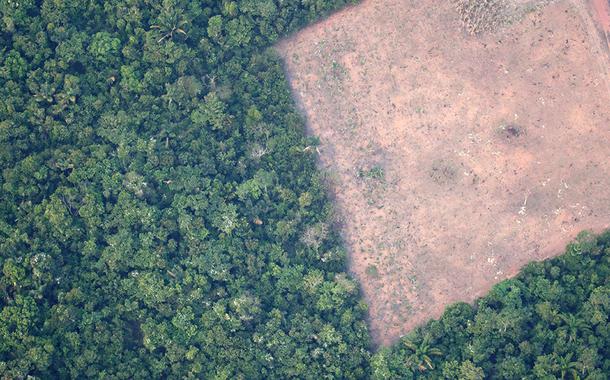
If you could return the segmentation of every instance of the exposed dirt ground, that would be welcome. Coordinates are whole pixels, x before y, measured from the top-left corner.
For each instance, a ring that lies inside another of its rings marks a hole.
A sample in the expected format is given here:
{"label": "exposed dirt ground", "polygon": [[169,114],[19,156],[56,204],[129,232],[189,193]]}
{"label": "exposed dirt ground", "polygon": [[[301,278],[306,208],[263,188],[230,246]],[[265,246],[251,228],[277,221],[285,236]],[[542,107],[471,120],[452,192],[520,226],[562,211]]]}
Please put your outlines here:
{"label": "exposed dirt ground", "polygon": [[610,86],[607,52],[583,3],[555,2],[495,31],[474,36],[466,32],[454,7],[447,1],[418,0],[365,0],[281,42],[277,47],[284,60],[294,94],[307,119],[310,133],[320,138],[320,164],[327,175],[346,244],[350,251],[351,271],[359,279],[370,308],[371,328],[375,342],[386,345],[430,318],[439,316],[448,303],[470,301],[485,294],[492,285],[517,273],[525,263],[562,253],[564,246],[583,229],[602,230],[610,225]]}

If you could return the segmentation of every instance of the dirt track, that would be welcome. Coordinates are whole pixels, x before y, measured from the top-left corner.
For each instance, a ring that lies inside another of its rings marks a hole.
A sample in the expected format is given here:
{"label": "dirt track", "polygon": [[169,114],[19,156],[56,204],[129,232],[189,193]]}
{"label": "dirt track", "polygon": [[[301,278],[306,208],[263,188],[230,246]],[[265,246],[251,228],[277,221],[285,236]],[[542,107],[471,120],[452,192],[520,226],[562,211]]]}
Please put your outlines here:
{"label": "dirt track", "polygon": [[388,344],[417,325],[440,314],[450,302],[471,301],[487,292],[493,284],[516,273],[525,263],[561,253],[564,245],[583,229],[600,230],[610,225],[610,98],[607,54],[583,5],[562,1],[530,14],[512,26],[480,36],[469,36],[461,30],[459,16],[446,1],[365,0],[362,4],[344,10],[278,44],[296,99],[308,120],[309,132],[320,137],[320,164],[326,172],[336,202],[339,222],[350,253],[351,270],[361,283],[370,308],[371,329],[377,343]]}
{"label": "dirt track", "polygon": [[597,23],[602,34],[605,38],[606,44],[610,50],[610,2],[607,0],[589,0],[590,5],[594,18]]}

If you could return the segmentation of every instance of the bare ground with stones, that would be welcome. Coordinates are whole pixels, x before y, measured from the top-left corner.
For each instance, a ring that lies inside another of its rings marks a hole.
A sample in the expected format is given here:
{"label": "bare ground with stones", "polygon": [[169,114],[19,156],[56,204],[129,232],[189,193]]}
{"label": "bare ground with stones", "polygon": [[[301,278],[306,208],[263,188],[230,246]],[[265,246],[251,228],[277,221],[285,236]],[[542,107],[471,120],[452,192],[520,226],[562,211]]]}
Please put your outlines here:
{"label": "bare ground with stones", "polygon": [[439,316],[449,303],[472,300],[485,294],[493,284],[513,275],[527,262],[556,255],[583,229],[602,230],[610,225],[610,85],[605,47],[582,3],[560,1],[525,12],[518,18],[485,33],[469,34],[453,3],[445,1],[366,0],[308,28],[278,44],[297,101],[307,119],[309,132],[321,139],[319,160],[336,203],[338,221],[350,254],[350,269],[359,280],[370,309],[371,330],[377,343],[386,345],[428,319]]}

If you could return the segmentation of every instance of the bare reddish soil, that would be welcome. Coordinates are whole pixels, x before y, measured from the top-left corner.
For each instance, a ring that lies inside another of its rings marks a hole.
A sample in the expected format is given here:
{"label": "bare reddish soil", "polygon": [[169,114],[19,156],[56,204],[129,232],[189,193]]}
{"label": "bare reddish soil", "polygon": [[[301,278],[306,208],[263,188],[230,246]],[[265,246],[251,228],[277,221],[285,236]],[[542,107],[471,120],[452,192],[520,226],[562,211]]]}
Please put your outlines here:
{"label": "bare reddish soil", "polygon": [[320,163],[329,180],[344,238],[350,253],[351,272],[359,279],[370,308],[371,329],[376,343],[387,344],[430,318],[439,317],[446,305],[458,301],[470,302],[486,293],[494,283],[514,275],[527,262],[556,255],[583,229],[602,230],[610,225],[610,98],[607,55],[583,4],[561,1],[529,14],[513,25],[490,34],[470,36],[462,31],[458,16],[448,1],[367,0],[340,12],[278,44],[295,96],[307,119],[310,133],[320,137]]}

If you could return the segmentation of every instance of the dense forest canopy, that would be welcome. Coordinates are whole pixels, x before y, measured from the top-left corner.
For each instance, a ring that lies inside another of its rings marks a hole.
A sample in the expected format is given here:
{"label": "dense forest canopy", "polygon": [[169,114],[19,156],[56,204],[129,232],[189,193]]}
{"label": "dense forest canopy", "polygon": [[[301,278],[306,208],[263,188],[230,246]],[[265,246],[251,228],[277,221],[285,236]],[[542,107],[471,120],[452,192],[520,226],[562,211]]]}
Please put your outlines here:
{"label": "dense forest canopy", "polygon": [[550,378],[572,370],[599,380],[608,372],[608,237],[604,237],[557,260],[530,266],[520,278],[501,285],[475,307],[457,304],[442,319],[419,330],[394,347],[372,356],[365,319],[366,306],[360,299],[357,285],[345,272],[345,252],[330,222],[332,214],[313,156],[315,140],[304,136],[302,119],[295,110],[278,58],[269,47],[276,39],[344,5],[347,1],[293,0],[186,1],[0,0],[0,185],[0,378],[204,378],[208,379],[299,378],[406,378],[418,375],[431,377],[480,378],[483,373],[500,378],[521,378],[521,373]]}
{"label": "dense forest canopy", "polygon": [[3,0],[0,41],[0,153],[1,157],[0,242],[2,277],[0,284],[0,372],[3,378],[39,377],[170,378],[199,377],[215,379],[362,377],[367,373],[369,339],[357,286],[344,272],[346,254],[327,225],[329,210],[299,116],[295,111],[277,55],[264,49],[281,36],[343,5],[345,1],[175,1]]}

